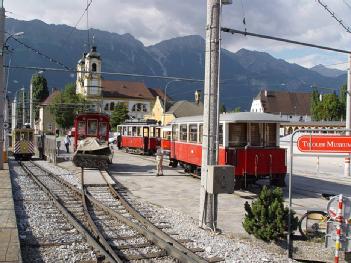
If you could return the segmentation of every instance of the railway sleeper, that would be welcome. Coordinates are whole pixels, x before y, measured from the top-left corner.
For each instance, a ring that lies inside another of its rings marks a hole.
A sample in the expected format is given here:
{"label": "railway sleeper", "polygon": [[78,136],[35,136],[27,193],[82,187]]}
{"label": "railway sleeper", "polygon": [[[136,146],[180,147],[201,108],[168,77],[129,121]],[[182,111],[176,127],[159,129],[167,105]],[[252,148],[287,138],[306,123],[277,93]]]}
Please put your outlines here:
{"label": "railway sleeper", "polygon": [[154,252],[150,252],[145,254],[139,253],[141,254],[130,254],[118,253],[121,257],[129,261],[134,260],[146,260],[150,259],[166,257],[168,255],[166,251],[164,250],[160,250],[162,251]]}

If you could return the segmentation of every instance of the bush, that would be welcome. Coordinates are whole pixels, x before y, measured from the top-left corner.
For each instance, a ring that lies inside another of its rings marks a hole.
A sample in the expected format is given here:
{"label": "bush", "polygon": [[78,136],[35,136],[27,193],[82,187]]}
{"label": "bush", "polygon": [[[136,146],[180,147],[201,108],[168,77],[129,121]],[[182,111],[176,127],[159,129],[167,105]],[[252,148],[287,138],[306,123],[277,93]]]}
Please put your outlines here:
{"label": "bush", "polygon": [[[265,241],[275,240],[280,237],[283,237],[285,232],[288,228],[288,213],[289,211],[287,207],[284,208],[283,198],[283,194],[281,188],[270,189],[264,186],[258,197],[256,201],[252,202],[251,206],[247,201],[245,204],[245,208],[246,212],[243,224],[244,229],[250,234],[252,234],[257,238],[261,239]],[[298,219],[295,215],[295,211],[292,211],[291,215],[292,221],[292,230],[296,230],[298,223]]]}

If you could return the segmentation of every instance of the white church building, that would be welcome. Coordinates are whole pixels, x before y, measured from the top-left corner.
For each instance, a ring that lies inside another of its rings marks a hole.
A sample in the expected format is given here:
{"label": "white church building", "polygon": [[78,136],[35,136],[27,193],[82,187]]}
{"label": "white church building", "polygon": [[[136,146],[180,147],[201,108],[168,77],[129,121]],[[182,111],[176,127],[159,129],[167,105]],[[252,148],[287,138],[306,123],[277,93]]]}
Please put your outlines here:
{"label": "white church building", "polygon": [[77,68],[76,93],[82,95],[89,101],[93,102],[95,109],[109,114],[113,111],[116,104],[120,102],[124,103],[127,107],[129,111],[129,115],[132,119],[143,120],[145,115],[150,113],[157,96],[162,96],[163,92],[158,89],[147,88],[143,82],[119,80],[106,80],[101,77],[102,59],[95,46],[93,46],[89,53],[83,55],[83,57],[78,61]]}

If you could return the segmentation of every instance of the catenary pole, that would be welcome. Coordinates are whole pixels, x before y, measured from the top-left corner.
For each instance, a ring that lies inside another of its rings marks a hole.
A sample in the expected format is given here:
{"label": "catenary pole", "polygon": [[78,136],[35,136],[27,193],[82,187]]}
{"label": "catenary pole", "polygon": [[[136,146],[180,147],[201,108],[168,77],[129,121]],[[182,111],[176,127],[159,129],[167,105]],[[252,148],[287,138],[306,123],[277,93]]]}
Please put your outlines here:
{"label": "catenary pole", "polygon": [[[348,57],[349,66],[348,69],[347,88],[346,97],[346,135],[350,135],[350,133],[349,129],[351,129],[351,95],[350,97],[351,89],[351,54],[349,54]],[[344,175],[346,176],[350,176],[350,156],[349,154],[346,158],[345,156],[344,171]]]}
{"label": "catenary pole", "polygon": [[[4,68],[4,45],[5,23],[5,10],[3,6],[3,1],[1,1],[0,14],[0,46],[1,50],[0,59],[0,97],[2,102],[4,101],[5,95],[4,90],[5,92]],[[4,103],[0,103],[0,126],[1,124],[0,131],[0,148],[1,152],[0,165],[0,170],[4,169],[3,168],[3,163],[4,161],[2,155],[3,157],[4,145]]]}
{"label": "catenary pole", "polygon": [[217,224],[217,205],[218,201],[217,194],[209,194],[206,190],[208,171],[208,165],[215,165],[217,157],[216,140],[216,136],[218,131],[217,104],[219,73],[219,64],[220,22],[221,0],[207,0],[207,23],[206,27],[205,72],[204,95],[204,115],[202,153],[201,181],[200,196],[200,205],[199,226],[203,228],[208,227],[215,231]]}

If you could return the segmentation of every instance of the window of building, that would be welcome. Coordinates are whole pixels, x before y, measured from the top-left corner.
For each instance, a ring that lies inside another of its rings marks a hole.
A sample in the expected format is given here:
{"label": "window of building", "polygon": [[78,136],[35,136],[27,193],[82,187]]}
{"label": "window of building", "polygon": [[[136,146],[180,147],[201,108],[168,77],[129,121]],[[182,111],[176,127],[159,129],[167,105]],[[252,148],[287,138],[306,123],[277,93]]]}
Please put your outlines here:
{"label": "window of building", "polygon": [[97,71],[97,67],[96,63],[92,63],[92,71],[95,72]]}
{"label": "window of building", "polygon": [[138,103],[136,104],[134,104],[132,108],[132,112],[147,112],[147,106],[146,104]]}
{"label": "window of building", "polygon": [[180,127],[180,140],[183,141],[187,141],[187,124],[181,124]]}
{"label": "window of building", "polygon": [[107,104],[109,103],[105,104],[104,109],[106,111],[110,110],[109,109],[109,104]]}
{"label": "window of building", "polygon": [[200,124],[199,127],[199,142],[202,143],[203,139],[203,124]]}
{"label": "window of building", "polygon": [[111,102],[110,105],[110,111],[113,111],[115,106],[114,102]]}
{"label": "window of building", "polygon": [[179,126],[176,124],[174,125],[172,125],[172,140],[174,141],[178,141]]}
{"label": "window of building", "polygon": [[247,124],[245,123],[230,123],[229,126],[229,137],[228,135],[229,141],[229,147],[239,147],[246,146],[247,144]]}
{"label": "window of building", "polygon": [[195,142],[195,143],[197,142],[198,132],[198,128],[197,124],[190,124],[189,127],[189,142]]}

